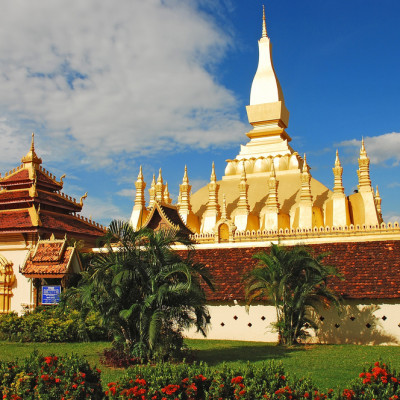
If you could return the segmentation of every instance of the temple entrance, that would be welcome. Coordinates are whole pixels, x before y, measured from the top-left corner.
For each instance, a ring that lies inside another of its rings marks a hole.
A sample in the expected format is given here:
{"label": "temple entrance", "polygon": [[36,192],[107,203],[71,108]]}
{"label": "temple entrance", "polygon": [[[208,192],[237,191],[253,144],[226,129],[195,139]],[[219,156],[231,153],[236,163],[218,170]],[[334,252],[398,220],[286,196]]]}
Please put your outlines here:
{"label": "temple entrance", "polygon": [[218,229],[219,238],[219,242],[228,242],[229,240],[229,229],[228,225],[224,223],[225,224],[221,224]]}

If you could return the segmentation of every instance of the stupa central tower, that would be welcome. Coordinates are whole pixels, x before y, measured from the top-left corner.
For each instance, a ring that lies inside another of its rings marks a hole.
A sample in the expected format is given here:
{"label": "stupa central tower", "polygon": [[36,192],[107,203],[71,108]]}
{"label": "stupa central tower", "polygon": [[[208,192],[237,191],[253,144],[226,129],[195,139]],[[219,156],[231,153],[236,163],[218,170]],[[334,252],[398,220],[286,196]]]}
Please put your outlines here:
{"label": "stupa central tower", "polygon": [[261,173],[270,172],[271,168],[267,166],[272,160],[268,163],[267,158],[283,157],[286,161],[282,163],[280,159],[274,161],[276,170],[289,169],[289,163],[292,169],[299,170],[301,159],[288,144],[292,140],[285,130],[288,126],[289,118],[289,112],[285,105],[283,93],[273,65],[272,56],[272,45],[267,33],[264,7],[263,9],[262,35],[258,42],[259,50],[259,58],[258,67],[252,83],[250,95],[250,103],[246,108],[249,122],[254,128],[246,134],[251,139],[246,145],[242,145],[240,152],[234,160],[228,160],[228,165],[225,172],[225,177],[242,174],[240,164],[245,161],[246,173]]}

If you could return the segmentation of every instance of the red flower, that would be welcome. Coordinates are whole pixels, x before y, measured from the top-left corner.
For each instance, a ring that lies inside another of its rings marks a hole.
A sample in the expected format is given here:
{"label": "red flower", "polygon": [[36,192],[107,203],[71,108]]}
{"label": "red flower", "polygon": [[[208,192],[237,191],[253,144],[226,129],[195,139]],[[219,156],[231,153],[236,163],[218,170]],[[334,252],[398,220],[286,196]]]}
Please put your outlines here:
{"label": "red flower", "polygon": [[243,378],[242,376],[238,376],[234,378],[232,378],[231,383],[234,384],[239,384],[243,382]]}
{"label": "red flower", "polygon": [[305,398],[308,398],[309,397],[309,393],[307,392],[305,392],[304,395]]}

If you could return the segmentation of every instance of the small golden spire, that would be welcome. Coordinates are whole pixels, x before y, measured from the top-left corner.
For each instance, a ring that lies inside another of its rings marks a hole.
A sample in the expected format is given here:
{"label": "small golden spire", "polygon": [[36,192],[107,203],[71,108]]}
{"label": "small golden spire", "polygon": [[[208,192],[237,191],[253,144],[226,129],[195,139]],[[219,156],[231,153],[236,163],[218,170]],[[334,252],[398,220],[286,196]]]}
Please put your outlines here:
{"label": "small golden spire", "polygon": [[265,7],[263,4],[263,15],[262,32],[262,38],[266,38],[268,37],[267,33],[266,24],[265,11]]}
{"label": "small golden spire", "polygon": [[[332,170],[334,175],[334,186],[333,191],[336,197],[341,197],[344,193],[344,189],[342,181],[343,168],[341,166],[338,150],[336,150],[335,166]],[[340,196],[337,195],[339,194]]]}
{"label": "small golden spire", "polygon": [[170,204],[172,203],[172,198],[171,200],[170,195],[168,187],[168,183],[166,181],[165,186],[163,197],[163,199],[165,203]]}
{"label": "small golden spire", "polygon": [[156,191],[156,201],[160,203],[163,201],[164,183],[163,185],[162,171],[160,167],[157,182],[155,187]]}
{"label": "small golden spire", "polygon": [[149,208],[150,210],[153,206],[155,201],[156,195],[156,183],[155,174],[153,174],[153,178],[151,184],[151,186],[149,190],[150,199],[149,202]]}
{"label": "small golden spire", "polygon": [[300,198],[301,202],[308,203],[312,203],[313,200],[311,192],[311,175],[309,172],[309,166],[307,165],[306,154],[304,154],[304,160],[302,172],[301,177],[301,183]]}
{"label": "small golden spire", "polygon": [[379,221],[379,223],[381,223],[383,222],[382,215],[382,210],[381,206],[382,200],[380,196],[378,185],[376,187],[375,202],[378,215]]}
{"label": "small golden spire", "polygon": [[221,214],[221,218],[222,220],[226,220],[227,218],[227,211],[226,196],[227,195],[223,194],[223,198]]}
{"label": "small golden spire", "polygon": [[245,214],[249,214],[250,208],[248,201],[248,187],[245,169],[245,164],[243,160],[243,167],[241,176],[241,180],[238,186],[239,186],[239,200],[237,204],[237,206],[238,210],[242,210]]}
{"label": "small golden spire", "polygon": [[211,182],[215,183],[216,181],[215,166],[213,161],[212,166],[212,171],[210,179]]}
{"label": "small golden spire", "polygon": [[182,182],[184,184],[188,184],[189,182],[187,170],[187,166],[185,164],[184,175]]}
{"label": "small golden spire", "polygon": [[358,187],[359,191],[365,191],[369,192],[373,190],[371,186],[370,174],[369,167],[370,161],[367,155],[364,142],[364,137],[362,139],[359,158],[358,160],[359,168],[357,172],[358,174],[358,178],[359,182]]}
{"label": "small golden spire", "polygon": [[302,172],[309,172],[309,168],[310,169],[307,163],[306,157],[306,153],[304,153],[304,156],[303,161],[304,159],[303,165]]}
{"label": "small golden spire", "polygon": [[134,204],[134,209],[144,209],[145,207],[145,197],[144,193],[146,185],[146,183],[144,182],[142,170],[142,166],[140,166],[139,173],[137,179],[136,183],[135,181],[136,192]]}
{"label": "small golden spire", "polygon": [[30,149],[26,155],[21,160],[23,164],[28,165],[37,165],[39,166],[42,162],[42,160],[37,156],[35,152],[34,139],[34,133],[32,133],[32,136]]}

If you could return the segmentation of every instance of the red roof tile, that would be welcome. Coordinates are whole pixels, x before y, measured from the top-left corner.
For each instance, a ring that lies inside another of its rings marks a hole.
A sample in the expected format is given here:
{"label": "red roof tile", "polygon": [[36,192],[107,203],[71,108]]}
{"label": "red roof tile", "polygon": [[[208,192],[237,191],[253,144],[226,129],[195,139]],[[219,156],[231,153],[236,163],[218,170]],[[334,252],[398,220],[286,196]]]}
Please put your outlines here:
{"label": "red roof tile", "polygon": [[17,200],[26,200],[30,199],[29,190],[27,189],[21,189],[23,190],[8,191],[4,191],[0,192],[0,203],[7,202],[11,202]]}
{"label": "red roof tile", "polygon": [[[82,210],[82,206],[78,203],[74,202],[73,200],[69,200],[65,198],[59,194],[40,190],[37,191],[39,199],[39,200],[43,200],[55,206],[60,206],[74,212],[79,212]],[[1,195],[0,197],[0,202],[1,200]]]}
{"label": "red roof tile", "polygon": [[15,183],[19,183],[29,181],[29,172],[28,170],[24,168],[0,179],[0,185],[6,187]]}
{"label": "red roof tile", "polygon": [[44,186],[51,188],[54,190],[58,190],[62,189],[63,185],[63,184],[56,181],[55,180],[48,177],[46,173],[40,170],[36,170],[37,182],[38,189]]}
{"label": "red roof tile", "polygon": [[[308,246],[318,254],[328,252],[329,254],[322,260],[326,264],[335,265],[344,276],[345,280],[341,281],[335,278],[330,281],[329,286],[345,298],[354,299],[387,299],[400,298],[400,241],[373,241],[371,242],[353,242],[320,244]],[[196,250],[195,260],[205,264],[210,271],[215,283],[216,291],[212,292],[206,288],[207,298],[212,301],[244,300],[244,292],[242,280],[243,275],[257,264],[252,255],[260,251],[264,248],[221,248],[219,249],[200,249]],[[269,252],[269,246],[264,249]]]}
{"label": "red roof tile", "polygon": [[60,249],[59,245],[64,246],[64,241],[48,242],[43,241],[38,243],[38,245],[42,250],[34,249],[32,250],[22,269],[24,275],[28,277],[62,277],[69,272],[68,270],[72,256],[74,251],[74,247],[68,247],[62,252],[61,257],[56,256],[56,254]]}
{"label": "red roof tile", "polygon": [[61,231],[74,234],[73,233],[85,235],[93,237],[99,237],[104,236],[105,232],[103,229],[94,225],[84,221],[74,216],[66,214],[59,214],[54,212],[50,212],[46,210],[41,210],[40,215],[40,219],[43,227],[56,231]]}
{"label": "red roof tile", "polygon": [[19,230],[25,228],[32,228],[32,223],[29,212],[26,208],[21,210],[17,210],[2,212],[0,212],[0,230]]}

